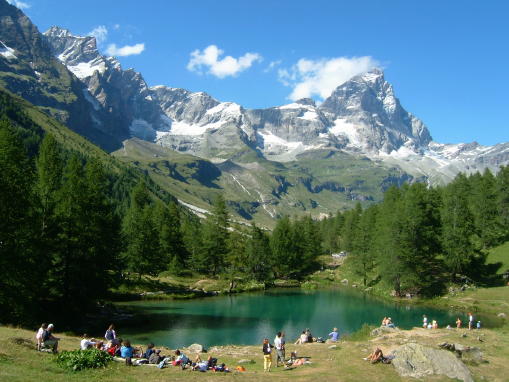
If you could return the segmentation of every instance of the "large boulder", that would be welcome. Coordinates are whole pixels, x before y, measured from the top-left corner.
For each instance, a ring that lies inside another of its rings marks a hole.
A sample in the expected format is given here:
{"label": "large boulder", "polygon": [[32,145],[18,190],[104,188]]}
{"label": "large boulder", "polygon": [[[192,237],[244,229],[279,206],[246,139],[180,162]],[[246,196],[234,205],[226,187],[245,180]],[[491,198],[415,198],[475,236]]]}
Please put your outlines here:
{"label": "large boulder", "polygon": [[396,349],[394,353],[395,357],[392,362],[397,371],[400,376],[417,378],[421,378],[431,375],[444,375],[450,378],[457,379],[467,382],[473,382],[473,379],[467,367],[452,352],[430,348],[416,343],[408,343]]}
{"label": "large boulder", "polygon": [[379,328],[376,328],[371,331],[371,336],[375,337],[379,337],[389,333],[393,333],[398,332],[401,330],[399,328],[395,327],[380,326]]}
{"label": "large boulder", "polygon": [[192,353],[201,353],[205,352],[204,347],[202,345],[198,344],[193,344],[188,347],[188,351]]}

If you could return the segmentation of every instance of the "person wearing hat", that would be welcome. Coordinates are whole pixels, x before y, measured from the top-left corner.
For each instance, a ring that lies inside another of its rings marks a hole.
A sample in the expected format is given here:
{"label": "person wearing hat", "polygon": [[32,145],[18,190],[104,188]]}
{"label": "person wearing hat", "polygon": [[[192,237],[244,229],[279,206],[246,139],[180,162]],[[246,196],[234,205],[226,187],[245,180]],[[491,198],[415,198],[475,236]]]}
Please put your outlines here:
{"label": "person wearing hat", "polygon": [[53,334],[54,326],[53,324],[49,324],[46,330],[44,330],[42,337],[43,347],[52,349],[53,353],[57,353],[58,351],[58,344],[59,338],[55,337]]}

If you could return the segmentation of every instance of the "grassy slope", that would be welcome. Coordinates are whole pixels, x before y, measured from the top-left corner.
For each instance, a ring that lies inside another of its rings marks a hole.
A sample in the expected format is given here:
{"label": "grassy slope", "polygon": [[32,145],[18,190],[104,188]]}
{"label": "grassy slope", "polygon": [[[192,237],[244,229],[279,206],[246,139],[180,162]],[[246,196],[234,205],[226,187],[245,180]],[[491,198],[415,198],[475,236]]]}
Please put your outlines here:
{"label": "grassy slope", "polygon": [[[369,160],[342,153],[321,150],[300,155],[294,162],[280,163],[267,160],[259,156],[253,151],[239,152],[230,160],[217,166],[208,161],[191,155],[178,153],[148,142],[132,139],[124,142],[124,148],[112,154],[121,160],[146,171],[154,181],[184,201],[205,209],[210,209],[210,202],[220,192],[230,204],[231,212],[236,213],[235,219],[248,221],[254,218],[258,224],[271,227],[275,224],[272,216],[311,214],[315,216],[352,207],[358,198],[370,199],[374,201],[380,200],[384,189],[388,183],[401,182],[404,176],[399,170],[386,168]],[[331,190],[330,187],[343,187],[342,191]]]}
{"label": "grassy slope", "polygon": [[489,254],[486,262],[490,264],[494,263],[498,263],[502,264],[497,273],[501,274],[509,270],[509,241],[497,247],[492,249]]}

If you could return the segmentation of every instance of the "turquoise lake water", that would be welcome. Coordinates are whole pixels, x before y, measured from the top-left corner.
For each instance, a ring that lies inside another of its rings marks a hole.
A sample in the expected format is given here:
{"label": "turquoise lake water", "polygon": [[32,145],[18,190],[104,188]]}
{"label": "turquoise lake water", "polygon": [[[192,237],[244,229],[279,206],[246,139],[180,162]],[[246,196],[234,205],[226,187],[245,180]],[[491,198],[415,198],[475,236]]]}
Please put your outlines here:
{"label": "turquoise lake water", "polygon": [[338,327],[341,334],[350,333],[357,330],[365,323],[378,326],[384,316],[389,316],[398,327],[406,329],[416,326],[421,326],[423,313],[427,315],[429,320],[436,319],[440,327],[453,326],[458,315],[466,323],[466,313],[456,313],[419,306],[411,306],[393,303],[374,298],[350,289],[306,291],[299,289],[278,289],[262,292],[212,297],[183,301],[140,301],[121,304],[133,310],[136,319],[128,323],[117,323],[117,331],[120,336],[136,343],[152,342],[172,348],[182,347],[196,342],[206,346],[233,344],[259,344],[265,336],[273,340],[276,332],[281,330],[286,333],[287,341],[293,341],[306,328],[310,328],[314,337],[326,337],[333,327]]}

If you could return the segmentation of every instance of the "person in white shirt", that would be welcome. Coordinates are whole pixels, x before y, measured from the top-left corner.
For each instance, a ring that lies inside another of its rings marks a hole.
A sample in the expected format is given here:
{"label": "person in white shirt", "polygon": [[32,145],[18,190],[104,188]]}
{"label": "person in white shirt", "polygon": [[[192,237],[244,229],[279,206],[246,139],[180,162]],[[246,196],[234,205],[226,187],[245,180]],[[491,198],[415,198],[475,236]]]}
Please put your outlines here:
{"label": "person in white shirt", "polygon": [[83,338],[80,344],[81,350],[86,350],[92,348],[96,345],[97,342],[93,339],[89,339],[88,336],[89,335],[85,333],[82,338]]}
{"label": "person in white shirt", "polygon": [[468,325],[470,331],[471,330],[474,328],[474,316],[469,311],[468,316],[469,321]]}
{"label": "person in white shirt", "polygon": [[276,357],[276,367],[280,366],[278,365],[280,361],[284,367],[285,359],[285,346],[284,333],[280,332],[278,332],[274,340],[274,348],[275,346],[277,356]]}
{"label": "person in white shirt", "polygon": [[41,326],[36,334],[35,339],[36,337],[37,350],[41,350],[43,341],[43,336],[44,332],[47,328],[47,324],[46,323],[42,323]]}
{"label": "person in white shirt", "polygon": [[427,320],[427,316],[425,315],[423,315],[423,328],[427,328],[428,324]]}

